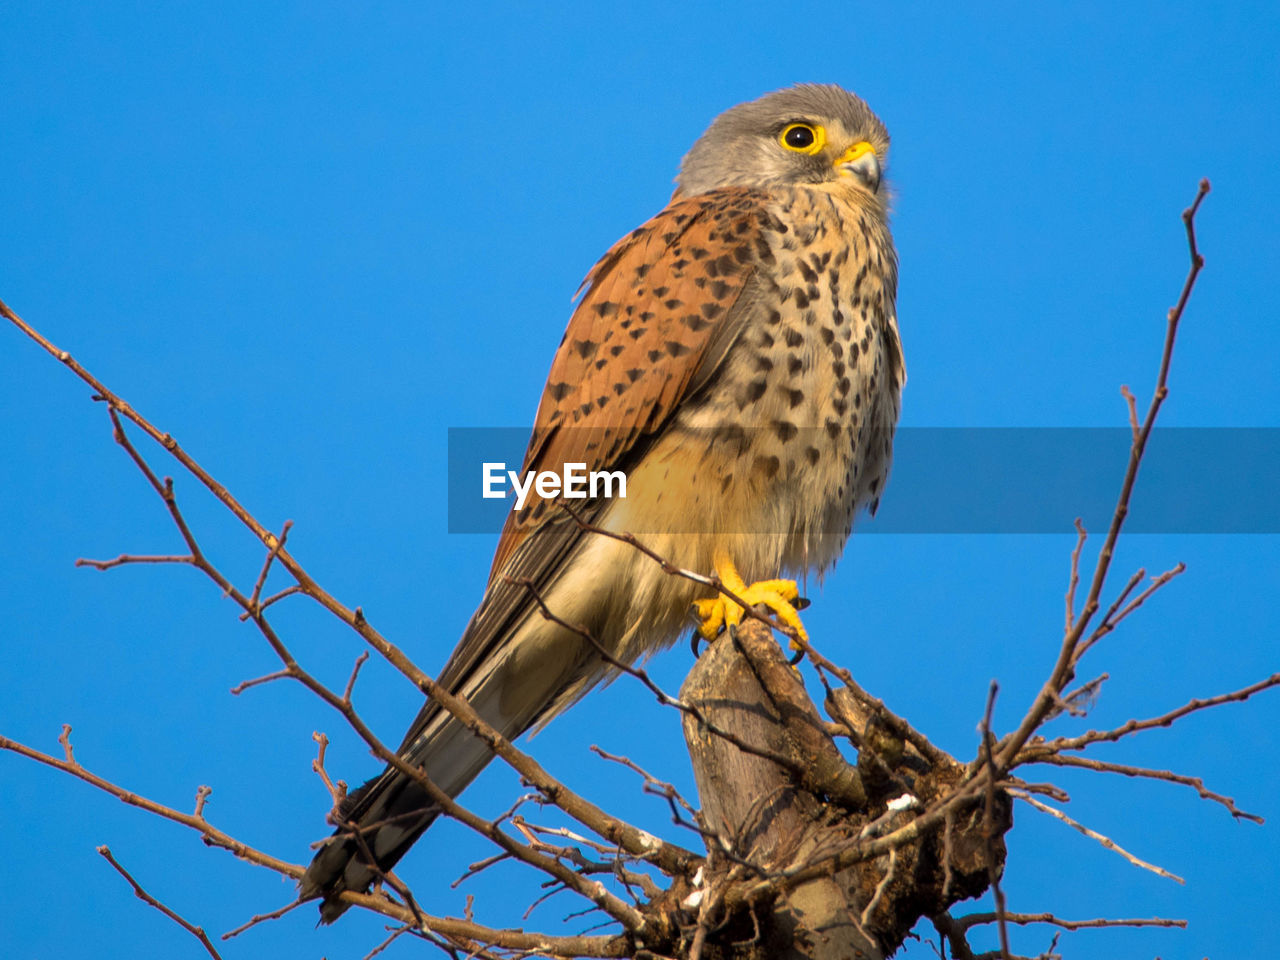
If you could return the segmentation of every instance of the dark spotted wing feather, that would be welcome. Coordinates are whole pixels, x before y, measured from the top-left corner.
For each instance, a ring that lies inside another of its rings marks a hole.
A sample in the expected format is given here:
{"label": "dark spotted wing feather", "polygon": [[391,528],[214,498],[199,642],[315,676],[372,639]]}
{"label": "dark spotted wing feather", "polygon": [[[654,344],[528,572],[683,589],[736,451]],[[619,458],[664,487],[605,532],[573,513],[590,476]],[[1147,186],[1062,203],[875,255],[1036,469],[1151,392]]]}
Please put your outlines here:
{"label": "dark spotted wing feather", "polygon": [[[628,469],[684,398],[708,378],[736,336],[750,301],[751,275],[764,243],[759,224],[765,216],[759,195],[735,187],[673,202],[664,211],[617,243],[592,269],[552,365],[522,469],[560,471],[565,462],[583,462],[587,470]],[[544,594],[584,536],[572,518],[531,494],[523,510],[510,513],[497,549],[487,593],[438,679],[447,688],[457,691],[530,612],[535,603],[527,587],[511,581],[527,581]],[[409,750],[434,717],[437,707],[429,700],[406,735],[400,750]],[[604,503],[582,500],[581,513],[589,520],[597,517]]]}
{"label": "dark spotted wing feather", "polygon": [[[553,360],[522,469],[561,471],[564,463],[585,463],[587,471],[617,468],[663,425],[693,385],[706,378],[736,333],[735,308],[747,285],[761,243],[759,197],[743,189],[725,189],[691,199],[673,201],[664,211],[613,246],[584,280],[585,291]],[[524,509],[510,514],[491,568],[496,575],[514,551],[548,516],[548,506],[532,494]]]}

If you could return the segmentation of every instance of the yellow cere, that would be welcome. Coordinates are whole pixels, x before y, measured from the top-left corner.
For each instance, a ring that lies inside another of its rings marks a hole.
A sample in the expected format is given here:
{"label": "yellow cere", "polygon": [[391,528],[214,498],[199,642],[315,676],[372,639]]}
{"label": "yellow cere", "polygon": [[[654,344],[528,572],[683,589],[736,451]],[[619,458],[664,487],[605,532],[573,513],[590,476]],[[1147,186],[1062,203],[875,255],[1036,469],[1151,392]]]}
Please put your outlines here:
{"label": "yellow cere", "polygon": [[857,160],[868,153],[875,154],[876,152],[872,144],[866,141],[861,141],[851,146],[836,160],[834,165],[838,166],[856,161]]}
{"label": "yellow cere", "polygon": [[779,135],[778,140],[781,146],[791,151],[814,155],[818,153],[825,147],[827,140],[824,126],[816,124],[802,123],[797,122],[787,125]]}

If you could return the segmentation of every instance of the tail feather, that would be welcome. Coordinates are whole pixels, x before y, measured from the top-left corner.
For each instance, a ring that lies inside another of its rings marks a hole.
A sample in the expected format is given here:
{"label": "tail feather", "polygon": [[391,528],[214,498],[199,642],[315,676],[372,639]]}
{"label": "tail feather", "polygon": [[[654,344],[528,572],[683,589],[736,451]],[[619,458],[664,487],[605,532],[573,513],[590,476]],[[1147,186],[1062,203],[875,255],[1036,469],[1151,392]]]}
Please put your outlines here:
{"label": "tail feather", "polygon": [[[321,922],[333,922],[348,906],[340,897],[343,890],[365,891],[399,860],[441,812],[421,784],[390,765],[382,773],[349,795],[336,811],[341,825],[318,851],[300,883],[301,899],[323,897]],[[430,702],[423,735],[403,745],[399,755],[408,763],[425,770],[435,785],[451,798],[461,793],[494,757],[487,743]],[[470,700],[483,718],[508,737],[516,738],[536,722],[556,699],[557,687],[536,690],[520,708],[507,713],[510,703],[502,703],[502,691],[511,689],[500,682],[481,688]]]}
{"label": "tail feather", "polygon": [[[560,711],[603,673],[603,661],[578,633],[543,618],[532,609],[526,590],[501,579],[494,581],[437,682],[468,702],[483,720],[510,740]],[[318,851],[299,885],[302,899],[322,898],[321,922],[332,922],[346,910],[342,892],[366,890],[398,861],[441,812],[420,783],[390,764],[384,772],[352,793],[337,809],[340,826]],[[410,766],[424,770],[434,785],[450,797],[457,797],[494,757],[487,743],[429,699],[409,729],[397,753]],[[599,587],[600,570],[611,568],[597,562],[578,565],[576,577],[562,578],[556,589],[566,591],[563,600],[553,591],[545,596],[570,619],[593,628],[591,593],[580,580]],[[525,555],[536,547],[540,557],[554,544],[557,561],[540,574],[554,573],[572,550],[576,527],[571,526],[523,546],[508,566],[523,575]]]}
{"label": "tail feather", "polygon": [[[391,779],[385,773],[365,784],[345,801],[337,813],[345,822],[317,852],[300,883],[300,899],[324,898],[320,910],[322,923],[332,923],[350,906],[340,898],[345,890],[365,891],[394,866],[435,819],[439,812],[420,785],[402,776]],[[348,808],[365,805],[366,811],[358,819],[352,818]]]}

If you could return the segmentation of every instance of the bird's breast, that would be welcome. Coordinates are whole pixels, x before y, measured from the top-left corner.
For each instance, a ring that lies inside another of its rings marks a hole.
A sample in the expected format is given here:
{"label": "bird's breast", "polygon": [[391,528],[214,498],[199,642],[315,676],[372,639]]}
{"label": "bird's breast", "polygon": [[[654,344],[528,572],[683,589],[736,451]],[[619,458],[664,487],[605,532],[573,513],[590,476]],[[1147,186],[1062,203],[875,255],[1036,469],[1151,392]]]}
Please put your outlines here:
{"label": "bird's breast", "polygon": [[827,566],[835,559],[847,538],[857,511],[876,503],[888,470],[903,374],[895,322],[896,260],[884,219],[814,188],[797,188],[778,195],[762,228],[766,242],[753,269],[754,295],[739,335],[700,397],[683,408],[667,438],[645,459],[671,498],[683,487],[696,507],[681,522],[697,525],[699,532],[756,537],[760,577]]}

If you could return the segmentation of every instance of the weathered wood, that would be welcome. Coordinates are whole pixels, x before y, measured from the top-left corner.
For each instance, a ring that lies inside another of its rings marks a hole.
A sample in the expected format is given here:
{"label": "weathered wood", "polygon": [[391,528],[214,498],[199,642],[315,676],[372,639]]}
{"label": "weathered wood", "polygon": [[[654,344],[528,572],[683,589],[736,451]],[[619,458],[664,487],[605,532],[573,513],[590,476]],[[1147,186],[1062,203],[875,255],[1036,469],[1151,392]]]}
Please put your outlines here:
{"label": "weathered wood", "polygon": [[[1003,841],[985,836],[980,803],[958,809],[946,831],[937,830],[892,852],[795,886],[759,883],[762,876],[778,880],[784,871],[811,864],[866,837],[873,820],[880,836],[912,820],[914,811],[892,812],[887,802],[906,793],[925,805],[954,788],[967,777],[964,766],[944,756],[932,763],[887,731],[874,714],[839,689],[827,708],[864,748],[856,766],[844,758],[796,672],[763,623],[748,619],[733,636],[724,634],[701,656],[682,686],[681,698],[699,708],[707,725],[686,713],[684,729],[699,792],[705,826],[717,836],[723,853],[712,852],[701,887],[704,930],[698,950],[699,960],[879,960],[896,949],[920,917],[940,914],[956,901],[980,894],[986,887],[988,858],[1003,862]],[[1000,835],[1009,827],[1008,805],[1002,794],[996,818]],[[687,936],[681,956],[691,956],[693,936]],[[745,891],[770,890],[752,900]]]}
{"label": "weathered wood", "polygon": [[[748,620],[734,637],[724,636],[702,655],[682,687],[682,698],[697,705],[714,727],[730,731],[737,739],[770,753],[792,758],[811,770],[832,773],[832,781],[844,785],[846,795],[862,794],[856,769],[843,760],[833,741],[822,730],[822,720],[806,694],[798,673],[789,666],[764,624]],[[734,856],[771,870],[803,862],[822,841],[824,806],[773,760],[750,754],[686,715],[684,725],[706,824],[724,840]],[[859,914],[840,878],[823,877],[799,886],[775,904],[765,905],[771,915],[761,926],[760,956],[800,960],[881,960],[883,953],[855,922]]]}

